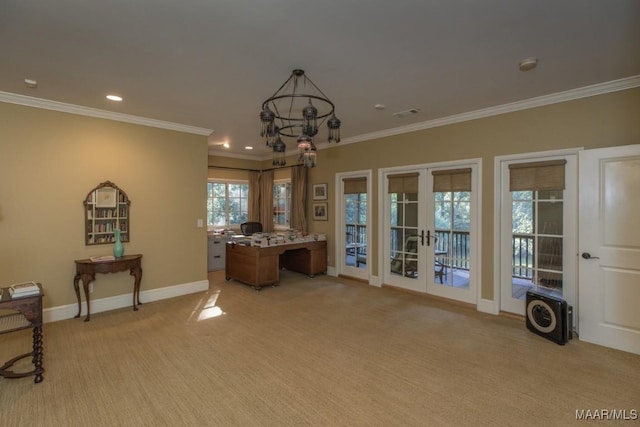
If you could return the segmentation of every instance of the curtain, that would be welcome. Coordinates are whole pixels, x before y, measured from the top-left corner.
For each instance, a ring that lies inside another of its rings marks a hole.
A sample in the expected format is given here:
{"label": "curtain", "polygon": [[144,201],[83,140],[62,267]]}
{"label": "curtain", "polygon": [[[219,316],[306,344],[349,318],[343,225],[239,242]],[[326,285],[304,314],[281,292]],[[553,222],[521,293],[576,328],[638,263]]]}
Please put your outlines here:
{"label": "curtain", "polygon": [[471,168],[464,168],[460,169],[455,169],[432,171],[433,179],[433,192],[443,192],[462,191],[467,192],[471,191]]}
{"label": "curtain", "polygon": [[307,188],[307,169],[302,165],[298,165],[291,168],[291,228],[306,233],[307,231],[306,206]]}
{"label": "curtain", "polygon": [[261,192],[260,187],[260,172],[256,171],[249,171],[249,201],[247,221],[260,221],[260,196]]}
{"label": "curtain", "polygon": [[510,191],[530,191],[553,190],[565,190],[565,168],[566,160],[561,160],[557,160],[522,163],[514,163],[509,165],[510,175]]}
{"label": "curtain", "polygon": [[262,224],[263,232],[273,232],[273,190],[274,170],[262,172],[260,179],[260,213],[259,220]]}

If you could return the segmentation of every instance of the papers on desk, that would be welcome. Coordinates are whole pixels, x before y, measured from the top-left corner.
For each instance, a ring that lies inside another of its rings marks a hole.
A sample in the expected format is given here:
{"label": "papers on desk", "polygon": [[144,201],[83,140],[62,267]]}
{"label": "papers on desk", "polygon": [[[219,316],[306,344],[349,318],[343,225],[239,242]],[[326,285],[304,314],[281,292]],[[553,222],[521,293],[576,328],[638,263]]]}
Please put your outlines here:
{"label": "papers on desk", "polygon": [[35,282],[26,282],[22,283],[14,284],[9,287],[9,292],[13,298],[13,296],[19,297],[17,296],[24,296],[29,295],[36,294],[40,292],[39,288]]}

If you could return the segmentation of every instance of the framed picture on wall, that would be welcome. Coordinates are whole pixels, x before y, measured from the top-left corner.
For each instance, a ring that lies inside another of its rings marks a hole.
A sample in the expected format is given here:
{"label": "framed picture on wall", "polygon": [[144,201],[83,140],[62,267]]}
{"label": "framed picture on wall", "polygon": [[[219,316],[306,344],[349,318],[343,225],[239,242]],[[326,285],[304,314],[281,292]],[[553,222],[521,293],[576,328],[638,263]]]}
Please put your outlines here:
{"label": "framed picture on wall", "polygon": [[327,200],[327,185],[328,184],[325,183],[321,184],[314,184],[313,187],[313,200]]}
{"label": "framed picture on wall", "polygon": [[111,187],[103,187],[105,188],[100,188],[96,190],[96,207],[101,208],[115,208],[116,204],[117,190]]}
{"label": "framed picture on wall", "polygon": [[328,210],[327,203],[313,203],[313,220],[325,220],[325,222],[328,218],[327,211]]}

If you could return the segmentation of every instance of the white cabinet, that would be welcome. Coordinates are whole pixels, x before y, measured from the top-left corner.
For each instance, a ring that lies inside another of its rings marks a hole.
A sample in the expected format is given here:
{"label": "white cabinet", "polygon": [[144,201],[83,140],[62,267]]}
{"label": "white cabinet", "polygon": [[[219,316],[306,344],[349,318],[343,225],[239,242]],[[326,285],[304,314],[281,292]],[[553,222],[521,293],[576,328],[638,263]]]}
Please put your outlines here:
{"label": "white cabinet", "polygon": [[208,234],[208,271],[224,270],[225,266],[225,245],[227,241],[226,236],[221,234]]}

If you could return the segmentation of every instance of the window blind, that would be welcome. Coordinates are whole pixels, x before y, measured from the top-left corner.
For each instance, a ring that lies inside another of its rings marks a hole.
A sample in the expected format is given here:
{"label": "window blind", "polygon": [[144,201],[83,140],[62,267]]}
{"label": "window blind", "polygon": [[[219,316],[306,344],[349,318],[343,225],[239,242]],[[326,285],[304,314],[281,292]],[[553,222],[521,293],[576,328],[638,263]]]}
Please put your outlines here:
{"label": "window blind", "polygon": [[362,177],[356,178],[343,178],[344,190],[344,194],[358,194],[367,192],[367,183],[366,178]]}
{"label": "window blind", "polygon": [[510,178],[510,191],[530,191],[553,190],[565,190],[565,169],[566,159],[524,163],[509,164]]}
{"label": "window blind", "polygon": [[436,192],[465,191],[471,191],[471,168],[459,168],[461,169],[440,170],[432,171],[433,179],[433,191]]}
{"label": "window blind", "polygon": [[418,173],[405,173],[403,174],[388,175],[388,182],[389,180],[388,191],[390,193],[418,193]]}

